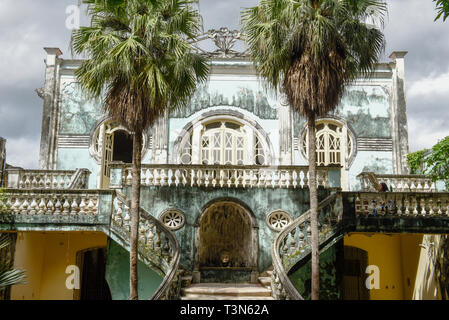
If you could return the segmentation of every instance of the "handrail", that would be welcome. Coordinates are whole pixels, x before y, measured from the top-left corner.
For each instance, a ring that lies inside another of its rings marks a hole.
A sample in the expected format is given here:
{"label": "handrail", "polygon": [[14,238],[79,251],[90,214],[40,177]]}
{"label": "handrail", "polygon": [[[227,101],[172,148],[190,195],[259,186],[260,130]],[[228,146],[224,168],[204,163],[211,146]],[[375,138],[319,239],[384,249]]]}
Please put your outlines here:
{"label": "handrail", "polygon": [[70,189],[76,189],[87,188],[88,182],[88,178],[91,172],[87,169],[83,168],[78,168],[75,173],[72,177],[70,182],[67,188]]}
{"label": "handrail", "polygon": [[[177,291],[179,286],[177,276],[180,258],[180,247],[177,239],[171,230],[167,228],[164,224],[154,217],[144,209],[140,207],[139,249],[139,255],[143,257],[143,261],[151,267],[156,262],[161,263],[161,268],[164,274],[164,279],[150,299],[152,300],[169,299],[180,295]],[[111,222],[111,230],[115,231],[113,225],[124,229],[128,232],[121,232],[117,235],[126,241],[127,240],[122,238],[129,236],[129,215],[122,220],[122,210],[119,206],[119,212],[113,215]],[[131,201],[122,193],[116,190],[117,199],[123,203],[125,208],[129,211]],[[154,257],[149,256],[157,254],[163,261],[155,261]],[[155,227],[157,237],[154,238],[153,228]]]}
{"label": "handrail", "polygon": [[6,169],[7,175],[6,188],[11,189],[17,188],[18,189],[79,189],[86,188],[88,177],[91,172],[87,169],[65,170],[25,170],[21,168],[12,168]]}
{"label": "handrail", "polygon": [[410,174],[410,175],[382,174],[378,174],[371,172],[361,172],[357,177],[361,182],[363,191],[379,191],[379,184],[382,182],[386,183],[391,189],[392,191],[403,192],[417,192],[421,191],[428,192],[436,192],[436,186],[434,181],[430,178],[425,175]]}
{"label": "handrail", "polygon": [[[277,298],[286,298],[292,300],[304,300],[304,299],[295,288],[288,277],[287,273],[293,265],[307,257],[311,250],[311,246],[307,247],[311,237],[304,236],[300,239],[297,247],[295,238],[296,228],[310,220],[310,209],[292,222],[283,230],[278,234],[273,243],[272,248],[273,268],[272,283],[280,288],[273,288],[273,295]],[[303,253],[299,255],[299,259],[294,263],[289,264],[288,270],[285,269],[285,264],[280,253],[281,250],[288,251],[288,245],[296,252],[302,249]],[[341,194],[335,193],[329,196],[319,203],[318,208],[319,213],[325,208],[334,202],[338,199],[341,199]],[[342,210],[338,210],[339,212],[338,216],[332,216],[332,214],[336,212],[331,212],[328,228],[332,225],[332,220],[340,221],[342,217]],[[326,232],[320,239],[320,245],[326,242],[334,234],[331,232],[330,236]],[[292,243],[288,244],[286,243],[287,238],[290,234],[292,237]],[[309,233],[309,227],[306,232]]]}

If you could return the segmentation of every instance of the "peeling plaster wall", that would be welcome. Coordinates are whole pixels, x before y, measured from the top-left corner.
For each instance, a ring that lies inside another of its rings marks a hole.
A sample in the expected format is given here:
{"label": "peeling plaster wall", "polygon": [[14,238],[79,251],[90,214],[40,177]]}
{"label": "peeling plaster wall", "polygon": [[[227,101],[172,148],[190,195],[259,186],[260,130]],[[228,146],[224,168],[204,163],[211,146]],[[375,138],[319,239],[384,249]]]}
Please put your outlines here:
{"label": "peeling plaster wall", "polygon": [[359,151],[349,171],[349,178],[350,190],[361,190],[360,181],[355,177],[362,172],[372,172],[380,174],[393,174],[393,165],[392,152],[372,151]]}

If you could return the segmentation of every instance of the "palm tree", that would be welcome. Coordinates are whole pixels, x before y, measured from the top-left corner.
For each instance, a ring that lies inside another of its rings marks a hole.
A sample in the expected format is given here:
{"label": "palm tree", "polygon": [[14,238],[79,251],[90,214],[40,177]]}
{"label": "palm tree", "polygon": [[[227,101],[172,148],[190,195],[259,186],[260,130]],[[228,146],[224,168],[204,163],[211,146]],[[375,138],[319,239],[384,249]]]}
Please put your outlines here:
{"label": "palm tree", "polygon": [[383,18],[387,8],[383,0],[261,0],[258,6],[243,11],[243,23],[251,56],[258,71],[271,87],[285,94],[292,108],[307,118],[309,138],[308,148],[312,243],[312,299],[319,299],[319,238],[317,209],[318,205],[316,179],[316,148],[315,121],[317,117],[323,116],[337,107],[345,87],[361,73],[365,75],[371,74],[385,45],[383,33],[374,25],[379,24],[383,27]]}
{"label": "palm tree", "polygon": [[75,72],[78,80],[91,97],[102,97],[103,107],[109,115],[133,132],[132,191],[131,210],[132,214],[130,248],[130,299],[134,300],[138,299],[137,284],[137,239],[139,218],[142,134],[162,115],[169,109],[180,108],[186,104],[200,82],[205,81],[208,74],[208,64],[204,57],[194,52],[189,40],[195,38],[200,31],[200,17],[198,11],[192,7],[198,2],[194,0],[83,0],[91,20],[90,26],[75,30],[72,35],[72,48],[76,54],[84,54],[88,57]]}
{"label": "palm tree", "polygon": [[11,245],[11,241],[10,237],[6,234],[0,236],[0,292],[8,287],[8,286],[25,283],[25,271],[18,269],[12,269],[11,263],[7,259],[1,258],[2,250],[6,250]]}

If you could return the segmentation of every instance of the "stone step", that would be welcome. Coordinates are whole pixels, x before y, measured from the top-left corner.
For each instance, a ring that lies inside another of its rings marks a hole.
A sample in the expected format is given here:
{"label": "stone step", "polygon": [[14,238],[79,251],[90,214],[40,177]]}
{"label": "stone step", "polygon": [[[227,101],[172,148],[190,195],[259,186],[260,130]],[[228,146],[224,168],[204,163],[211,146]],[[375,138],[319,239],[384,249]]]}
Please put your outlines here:
{"label": "stone step", "polygon": [[222,296],[247,297],[271,297],[271,290],[266,288],[259,284],[234,284],[212,283],[201,283],[199,284],[193,284],[186,288],[182,288],[182,295],[185,296],[193,295]]}
{"label": "stone step", "polygon": [[180,298],[182,299],[180,300],[275,300],[270,296],[271,297],[265,296],[247,296],[217,295],[195,294],[189,294]]}
{"label": "stone step", "polygon": [[258,279],[259,283],[263,285],[265,287],[270,287],[271,285],[271,277],[258,277]]}
{"label": "stone step", "polygon": [[273,272],[273,267],[271,266],[270,268],[260,274],[261,277],[271,277]]}

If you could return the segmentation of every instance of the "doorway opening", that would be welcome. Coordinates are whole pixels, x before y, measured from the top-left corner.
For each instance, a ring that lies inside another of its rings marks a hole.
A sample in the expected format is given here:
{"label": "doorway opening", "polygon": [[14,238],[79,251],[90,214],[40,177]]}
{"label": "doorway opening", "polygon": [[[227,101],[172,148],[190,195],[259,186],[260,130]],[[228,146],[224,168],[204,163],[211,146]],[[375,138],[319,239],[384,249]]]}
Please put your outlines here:
{"label": "doorway opening", "polygon": [[257,257],[258,253],[257,236],[257,228],[254,227],[251,215],[245,208],[236,203],[228,201],[221,201],[213,204],[204,211],[200,219],[197,232],[199,233],[199,242],[197,245],[197,263],[198,268],[201,273],[201,282],[250,282],[252,272],[257,272]]}
{"label": "doorway opening", "polygon": [[93,248],[78,252],[77,257],[77,264],[80,270],[80,289],[75,292],[76,296],[75,299],[80,300],[112,300],[110,290],[107,282],[105,278],[106,266],[106,252],[105,248]]}

